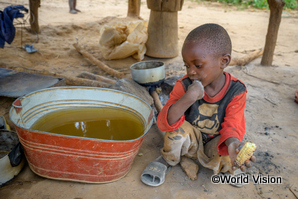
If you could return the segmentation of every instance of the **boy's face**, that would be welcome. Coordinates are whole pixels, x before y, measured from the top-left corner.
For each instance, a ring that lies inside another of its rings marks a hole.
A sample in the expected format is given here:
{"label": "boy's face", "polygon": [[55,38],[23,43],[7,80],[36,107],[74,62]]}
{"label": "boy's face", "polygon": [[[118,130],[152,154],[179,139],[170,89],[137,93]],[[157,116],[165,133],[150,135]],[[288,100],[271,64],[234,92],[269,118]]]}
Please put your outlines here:
{"label": "boy's face", "polygon": [[198,42],[189,42],[184,44],[182,50],[182,54],[183,60],[185,64],[188,77],[192,80],[200,80],[204,87],[205,87],[220,80],[221,75],[223,74],[223,70],[229,63],[230,59],[230,55],[220,56],[214,56],[213,54],[209,53],[206,47]]}

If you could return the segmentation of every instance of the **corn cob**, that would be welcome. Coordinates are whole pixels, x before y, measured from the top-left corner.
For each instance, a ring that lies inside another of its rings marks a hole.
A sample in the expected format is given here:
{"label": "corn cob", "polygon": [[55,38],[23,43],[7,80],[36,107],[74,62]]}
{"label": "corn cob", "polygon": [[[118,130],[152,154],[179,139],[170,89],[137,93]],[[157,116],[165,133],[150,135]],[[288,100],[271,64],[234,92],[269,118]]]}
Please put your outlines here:
{"label": "corn cob", "polygon": [[236,158],[236,163],[239,167],[244,164],[245,161],[250,159],[253,154],[254,150],[255,152],[256,146],[255,144],[250,142],[246,142],[244,146],[241,149]]}

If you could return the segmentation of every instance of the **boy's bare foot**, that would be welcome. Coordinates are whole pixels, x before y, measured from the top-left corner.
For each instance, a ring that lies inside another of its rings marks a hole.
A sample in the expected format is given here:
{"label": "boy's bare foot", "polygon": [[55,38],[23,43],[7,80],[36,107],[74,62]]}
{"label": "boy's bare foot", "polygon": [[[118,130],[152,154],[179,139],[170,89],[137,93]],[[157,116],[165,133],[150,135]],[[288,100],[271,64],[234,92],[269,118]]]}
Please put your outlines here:
{"label": "boy's bare foot", "polygon": [[163,164],[167,167],[171,166],[166,162],[162,156],[159,156],[158,158],[153,161],[159,162]]}
{"label": "boy's bare foot", "polygon": [[181,159],[180,163],[181,167],[187,175],[191,180],[195,180],[197,179],[197,175],[199,168],[198,164],[197,164],[191,159],[187,157],[183,156]]}

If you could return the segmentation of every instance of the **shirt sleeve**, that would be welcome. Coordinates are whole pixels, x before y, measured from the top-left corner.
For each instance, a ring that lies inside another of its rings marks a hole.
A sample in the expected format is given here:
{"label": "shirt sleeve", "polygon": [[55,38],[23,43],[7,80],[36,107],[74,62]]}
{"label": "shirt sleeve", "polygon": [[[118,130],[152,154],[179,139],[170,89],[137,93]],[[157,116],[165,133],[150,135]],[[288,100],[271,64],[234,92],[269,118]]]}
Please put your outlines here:
{"label": "shirt sleeve", "polygon": [[242,141],[245,133],[245,120],[244,113],[246,102],[246,92],[243,93],[238,95],[234,97],[228,105],[225,111],[225,114],[224,121],[221,125],[222,129],[218,132],[221,136],[218,143],[217,150],[219,154],[225,156],[229,155],[228,152],[228,148],[224,142],[227,139],[231,137],[235,137]]}
{"label": "shirt sleeve", "polygon": [[162,109],[157,118],[157,125],[160,130],[168,132],[173,131],[177,129],[181,126],[185,119],[185,115],[183,114],[178,121],[171,125],[169,125],[167,118],[169,108],[182,97],[185,93],[184,87],[183,87],[182,83],[178,80],[173,88],[173,89],[169,96],[169,99]]}

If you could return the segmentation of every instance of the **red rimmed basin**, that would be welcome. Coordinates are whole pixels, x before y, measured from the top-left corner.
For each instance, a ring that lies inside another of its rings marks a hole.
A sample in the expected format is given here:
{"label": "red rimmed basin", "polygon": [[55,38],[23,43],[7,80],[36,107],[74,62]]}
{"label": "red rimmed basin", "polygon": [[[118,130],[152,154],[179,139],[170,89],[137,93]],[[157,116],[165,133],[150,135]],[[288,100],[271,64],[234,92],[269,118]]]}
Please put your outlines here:
{"label": "red rimmed basin", "polygon": [[[17,99],[14,103],[10,111],[10,119],[14,124],[20,141],[23,146],[27,160],[32,171],[41,176],[54,179],[94,183],[103,183],[115,181],[125,176],[129,171],[136,155],[141,146],[145,135],[151,127],[153,121],[152,116],[152,110],[150,105],[136,96],[117,90],[88,87],[55,87],[34,92]],[[136,139],[123,141],[98,139],[63,135],[29,129],[31,125],[42,116],[48,113],[56,110],[74,107],[85,107],[116,107],[131,111],[140,117],[144,124],[144,133]]]}

